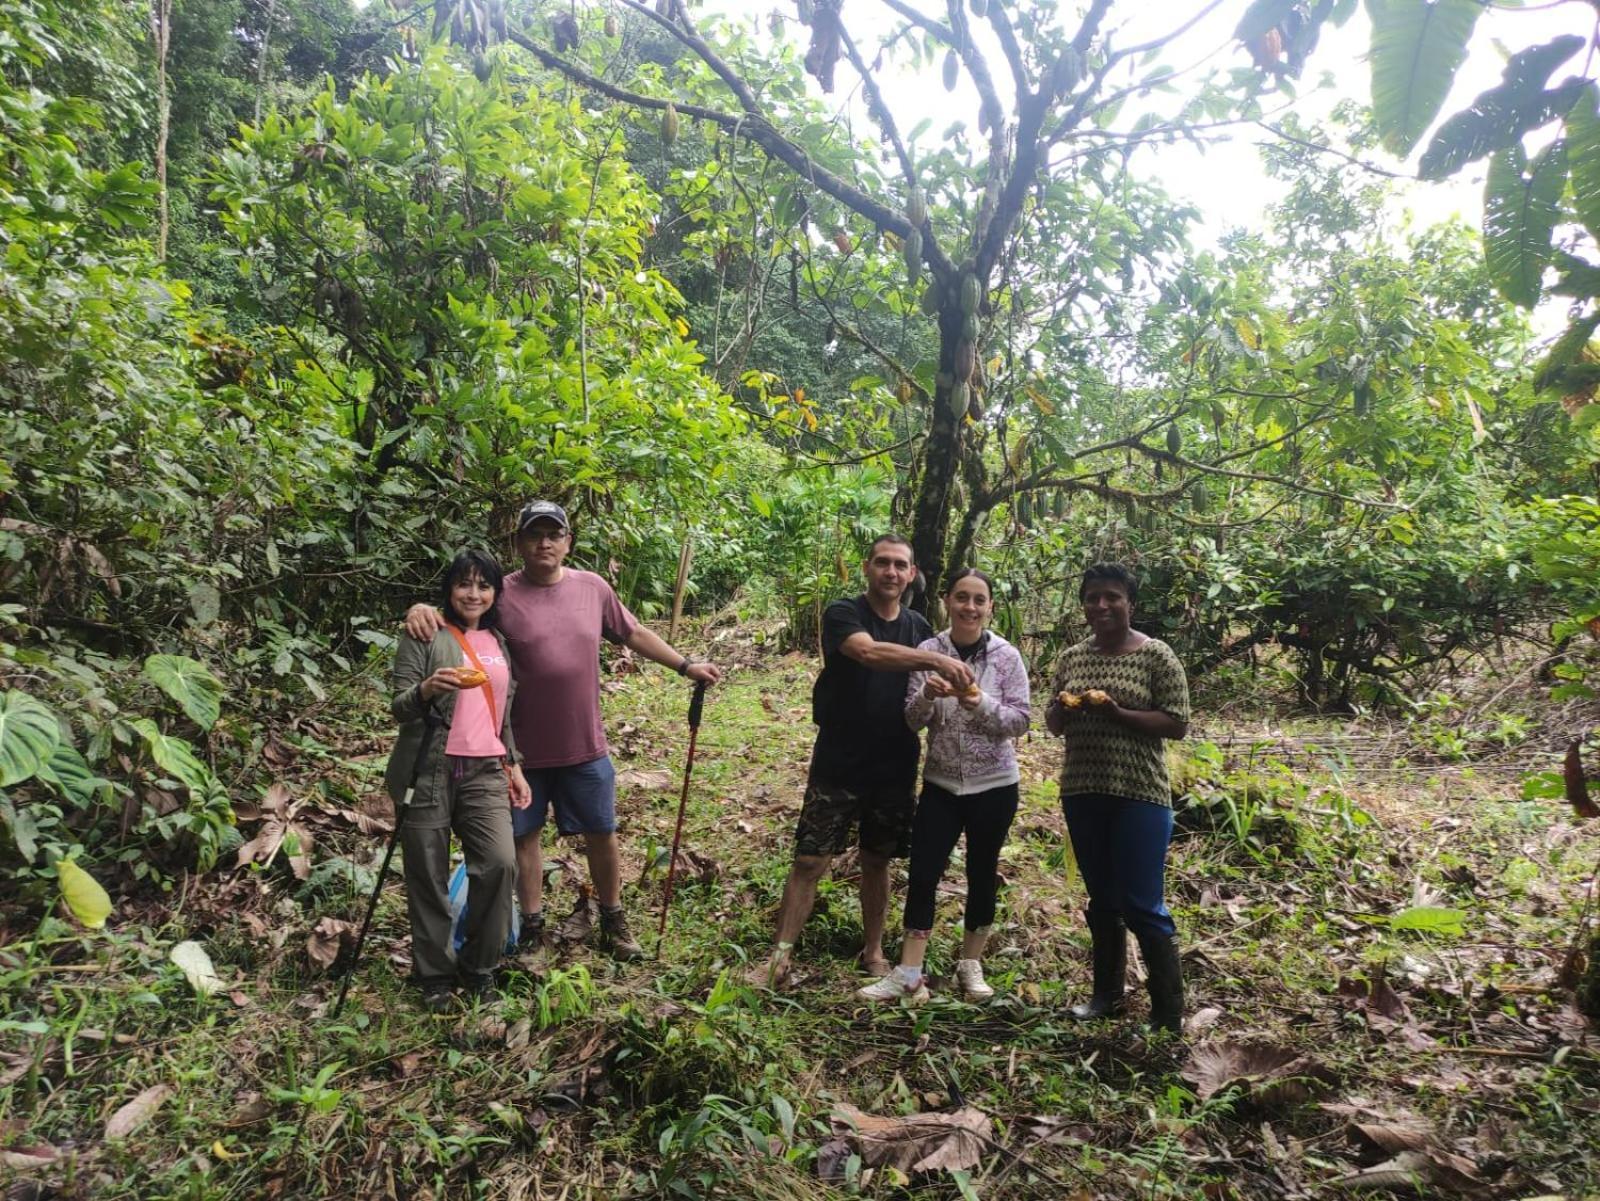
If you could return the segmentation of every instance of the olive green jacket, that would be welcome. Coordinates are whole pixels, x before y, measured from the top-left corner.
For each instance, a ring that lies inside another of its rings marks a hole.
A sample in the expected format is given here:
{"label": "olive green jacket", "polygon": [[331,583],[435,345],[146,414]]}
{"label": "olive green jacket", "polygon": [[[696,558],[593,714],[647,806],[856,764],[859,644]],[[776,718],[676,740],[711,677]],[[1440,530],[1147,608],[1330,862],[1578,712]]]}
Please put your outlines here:
{"label": "olive green jacket", "polygon": [[[386,787],[395,804],[400,804],[416,770],[416,787],[412,803],[420,805],[445,794],[445,755],[457,694],[445,692],[429,703],[422,698],[421,683],[440,668],[467,666],[466,659],[454,638],[442,630],[427,644],[403,634],[395,658],[391,712],[402,724],[386,770]],[[504,710],[500,715],[500,737],[511,763],[521,762],[513,741],[510,713],[517,686],[514,674],[510,681]],[[503,635],[493,632],[509,665],[510,660]],[[436,724],[428,731],[430,709]],[[423,757],[418,771],[418,755]]]}

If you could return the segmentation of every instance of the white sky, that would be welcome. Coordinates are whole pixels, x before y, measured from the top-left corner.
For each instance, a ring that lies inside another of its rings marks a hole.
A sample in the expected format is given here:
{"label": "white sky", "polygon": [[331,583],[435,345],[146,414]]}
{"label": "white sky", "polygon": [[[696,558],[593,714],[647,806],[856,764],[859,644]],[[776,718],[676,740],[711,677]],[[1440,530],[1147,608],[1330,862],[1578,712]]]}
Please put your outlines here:
{"label": "white sky", "polygon": [[[1185,142],[1148,148],[1134,158],[1135,170],[1160,181],[1173,197],[1193,203],[1203,216],[1195,240],[1211,244],[1232,228],[1261,229],[1266,211],[1284,189],[1265,174],[1255,147],[1272,136],[1253,126],[1241,126],[1232,139],[1201,150]],[[1593,34],[1597,13],[1587,0],[1560,1],[1525,10],[1490,8],[1480,17],[1469,45],[1470,53],[1440,114],[1443,118],[1468,105],[1474,96],[1498,83],[1507,56],[1562,33]],[[1293,110],[1306,120],[1322,119],[1343,99],[1369,103],[1371,73],[1365,60],[1370,30],[1363,4],[1343,28],[1327,27],[1299,82]],[[1227,0],[1180,39],[1160,60],[1179,69],[1198,67],[1178,81],[1179,93],[1157,96],[1157,111],[1172,111],[1210,69],[1250,65],[1248,54],[1233,38],[1233,31],[1249,0]],[[976,93],[965,73],[953,94],[944,92],[935,66],[920,72],[887,68],[878,78],[903,133],[924,115],[934,119],[926,141],[955,120],[976,121]],[[1391,180],[1399,192],[1395,208],[1411,214],[1413,224],[1424,227],[1456,216],[1475,228],[1480,224],[1486,159],[1439,183]],[[1114,45],[1138,44],[1170,31],[1205,6],[1202,0],[1122,0],[1113,10]],[[903,19],[874,0],[851,0],[843,7],[847,25],[869,63],[879,36],[897,28]],[[708,7],[735,16],[780,12],[788,22],[788,37],[798,36],[792,0],[710,0]],[[847,62],[840,61],[832,103],[860,105],[856,77]],[[1409,161],[1403,164],[1379,149],[1367,160],[1388,170],[1412,173],[1429,136],[1424,136]],[[1004,61],[996,46],[985,51],[1002,97],[1009,91]],[[1535,320],[1538,327],[1556,329],[1565,323],[1548,301]],[[920,10],[943,17],[944,4],[937,0],[909,0]],[[1570,62],[1557,71],[1558,80],[1577,68]],[[1267,94],[1262,103],[1270,112],[1278,98]],[[1076,0],[1061,0],[1063,10],[1077,9]],[[857,129],[868,128],[863,111],[857,115]],[[821,95],[815,80],[807,80],[814,95]],[[1155,65],[1136,68],[1140,75]]]}
{"label": "white sky", "polygon": [[[1230,141],[1201,151],[1185,142],[1151,149],[1133,160],[1176,197],[1191,201],[1203,213],[1201,240],[1213,240],[1231,227],[1258,227],[1280,188],[1265,175],[1255,147],[1270,135],[1244,125]],[[1508,54],[1558,34],[1593,34],[1596,11],[1584,0],[1520,11],[1491,8],[1478,21],[1467,58],[1442,113],[1448,116],[1498,81]],[[1295,111],[1307,118],[1323,118],[1341,98],[1367,103],[1371,83],[1365,56],[1370,30],[1363,5],[1342,29],[1326,28],[1299,84]],[[921,74],[888,70],[879,76],[903,133],[925,114],[934,118],[928,140],[954,120],[976,121],[976,94],[965,74],[953,94],[943,91],[936,64]],[[1248,66],[1250,59],[1232,33],[1249,0],[1228,0],[1185,35],[1161,60],[1177,67],[1200,66],[1187,80],[1202,77],[1208,67]],[[1475,226],[1482,218],[1483,162],[1437,184],[1403,183],[1403,203],[1424,226],[1456,215]],[[1115,45],[1143,42],[1171,30],[1205,7],[1203,0],[1123,0],[1112,11]],[[845,5],[845,21],[869,62],[878,36],[898,26],[902,19],[880,3],[853,0]],[[791,0],[712,0],[707,7],[735,17],[782,13],[790,39],[798,34]],[[842,60],[832,101],[839,105],[857,97],[855,72]],[[1426,138],[1406,166],[1378,150],[1370,161],[1390,170],[1414,170]],[[1005,97],[1005,64],[996,47],[985,53]],[[945,6],[937,0],[909,0],[922,11],[941,16]],[[1170,110],[1177,98],[1161,95],[1156,106]],[[812,94],[822,94],[811,79]]]}

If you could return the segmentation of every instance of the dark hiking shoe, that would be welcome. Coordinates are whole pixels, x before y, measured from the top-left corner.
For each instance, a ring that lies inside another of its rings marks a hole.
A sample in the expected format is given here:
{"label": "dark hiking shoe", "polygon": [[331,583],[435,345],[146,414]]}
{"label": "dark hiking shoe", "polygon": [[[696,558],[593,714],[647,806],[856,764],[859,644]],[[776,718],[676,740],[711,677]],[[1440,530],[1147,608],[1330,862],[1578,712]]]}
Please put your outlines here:
{"label": "dark hiking shoe", "polygon": [[437,1014],[447,1011],[454,1004],[455,996],[454,988],[450,983],[442,981],[431,981],[419,985],[420,1003],[423,1009],[430,1013]]}
{"label": "dark hiking shoe", "polygon": [[614,958],[624,962],[638,960],[644,956],[644,950],[631,934],[625,914],[621,907],[612,908],[600,906],[600,941],[602,948]]}
{"label": "dark hiking shoe", "polygon": [[523,916],[521,923],[516,949],[519,954],[539,951],[544,948],[546,930],[543,912],[535,915]]}
{"label": "dark hiking shoe", "polygon": [[492,999],[494,995],[494,974],[490,972],[462,972],[460,982],[461,995],[468,1003]]}

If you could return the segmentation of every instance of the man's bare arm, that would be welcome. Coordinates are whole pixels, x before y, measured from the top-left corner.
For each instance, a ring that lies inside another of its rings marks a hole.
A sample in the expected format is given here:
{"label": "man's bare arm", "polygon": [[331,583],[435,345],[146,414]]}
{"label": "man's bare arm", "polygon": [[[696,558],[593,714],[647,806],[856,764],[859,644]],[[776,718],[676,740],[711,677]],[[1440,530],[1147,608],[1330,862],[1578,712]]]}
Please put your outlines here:
{"label": "man's bare arm", "polygon": [[969,667],[959,659],[932,652],[876,640],[864,632],[857,632],[846,638],[840,645],[841,652],[872,670],[889,671],[925,670],[936,673],[959,690],[966,690],[975,680]]}

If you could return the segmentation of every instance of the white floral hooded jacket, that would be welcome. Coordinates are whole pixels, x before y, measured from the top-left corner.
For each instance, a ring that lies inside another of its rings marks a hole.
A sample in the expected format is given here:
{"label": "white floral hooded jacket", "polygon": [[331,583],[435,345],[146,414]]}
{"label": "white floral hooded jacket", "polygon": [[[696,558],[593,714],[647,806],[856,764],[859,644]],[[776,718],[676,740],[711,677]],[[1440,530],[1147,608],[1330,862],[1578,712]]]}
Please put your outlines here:
{"label": "white floral hooded jacket", "polygon": [[[905,709],[906,720],[912,730],[930,729],[923,778],[957,795],[966,795],[1018,782],[1019,772],[1013,740],[1026,731],[1030,718],[1030,690],[1027,669],[1018,650],[996,632],[985,631],[983,648],[968,662],[984,695],[977,709],[968,711],[954,698],[929,699],[922,692],[931,672],[915,671],[909,675]],[[947,629],[920,644],[917,649],[960,657]]]}

